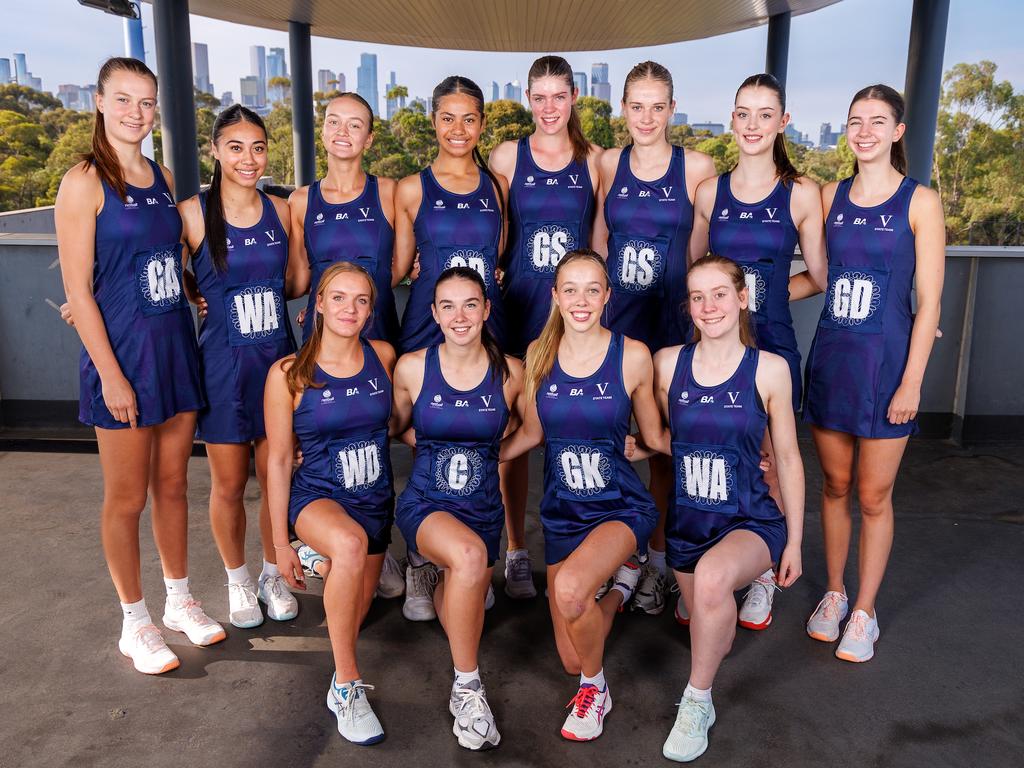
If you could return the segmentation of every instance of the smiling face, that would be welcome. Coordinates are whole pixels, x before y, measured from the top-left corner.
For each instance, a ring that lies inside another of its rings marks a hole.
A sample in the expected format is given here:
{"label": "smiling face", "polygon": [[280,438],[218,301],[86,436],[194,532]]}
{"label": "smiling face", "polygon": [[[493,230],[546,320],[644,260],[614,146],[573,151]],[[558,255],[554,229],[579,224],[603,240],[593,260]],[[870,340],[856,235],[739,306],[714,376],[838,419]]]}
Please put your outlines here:
{"label": "smiling face", "polygon": [[140,144],[151,131],[155,122],[157,103],[157,92],[156,83],[149,77],[125,70],[114,70],[102,85],[103,93],[96,93],[96,107],[104,116],[104,129],[109,141],[125,144]]}
{"label": "smiling face", "polygon": [[455,157],[464,157],[471,154],[478,142],[484,128],[484,120],[480,104],[471,96],[465,93],[452,93],[442,97],[432,118],[440,151]]}
{"label": "smiling face", "polygon": [[254,187],[263,174],[267,164],[267,139],[264,130],[259,126],[243,119],[238,122],[224,127],[219,133],[213,146],[213,156],[220,162],[222,180],[245,187]]}
{"label": "smiling face", "polygon": [[576,102],[578,94],[573,84],[558,76],[549,75],[533,80],[527,92],[528,99],[537,130],[548,135],[553,135],[566,130],[573,106]]}
{"label": "smiling face", "polygon": [[436,285],[432,313],[448,343],[463,346],[479,343],[483,328],[490,312],[490,305],[477,282],[460,277],[453,277],[440,282]]}
{"label": "smiling face", "polygon": [[316,311],[322,314],[324,319],[324,330],[346,338],[357,337],[364,328],[372,310],[373,300],[372,288],[365,274],[354,271],[343,271],[332,277],[317,297]]}
{"label": "smiling face", "polygon": [[708,265],[691,269],[687,275],[688,301],[690,315],[702,338],[718,339],[734,333],[739,337],[739,325],[740,311],[748,307],[747,291],[745,287],[738,291],[732,277],[718,265]]}
{"label": "smiling face", "polygon": [[778,95],[773,89],[761,86],[747,86],[738,92],[735,106],[732,115],[732,131],[741,153],[748,155],[755,155],[765,152],[771,152],[776,136],[783,133],[789,122],[789,114],[784,111]]}
{"label": "smiling face", "polygon": [[905,130],[905,124],[897,121],[891,106],[881,99],[866,98],[855,102],[851,105],[847,123],[847,143],[860,164],[882,159],[888,162],[892,145],[902,137]]}
{"label": "smiling face", "polygon": [[352,97],[339,97],[330,101],[327,106],[321,135],[323,144],[329,155],[342,159],[354,159],[371,146],[373,141],[373,134],[370,129],[372,120],[368,108]]}
{"label": "smiling face", "polygon": [[573,259],[560,265],[556,275],[556,283],[552,290],[552,294],[567,329],[571,329],[581,333],[586,332],[600,323],[602,312],[610,297],[610,291],[605,270],[592,259]]}
{"label": "smiling face", "polygon": [[629,84],[622,105],[623,114],[626,119],[627,127],[634,144],[639,146],[652,145],[665,140],[667,127],[675,108],[675,102],[670,95],[670,89],[666,83],[650,78],[641,78]]}

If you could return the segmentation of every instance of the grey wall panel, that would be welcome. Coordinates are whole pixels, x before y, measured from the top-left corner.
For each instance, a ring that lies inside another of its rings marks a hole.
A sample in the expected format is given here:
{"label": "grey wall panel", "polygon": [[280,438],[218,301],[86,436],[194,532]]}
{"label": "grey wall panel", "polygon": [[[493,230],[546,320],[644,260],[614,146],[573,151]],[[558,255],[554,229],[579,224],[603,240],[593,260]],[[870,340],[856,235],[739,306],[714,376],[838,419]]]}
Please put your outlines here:
{"label": "grey wall panel", "polygon": [[974,320],[974,337],[970,367],[970,378],[967,396],[967,415],[1024,415],[1024,335],[1019,324],[1021,304],[1024,293],[1024,259],[982,259],[980,264]]}
{"label": "grey wall panel", "polygon": [[13,211],[0,213],[0,232],[17,233],[26,233],[53,234],[55,230],[53,206],[42,207],[42,208]]}

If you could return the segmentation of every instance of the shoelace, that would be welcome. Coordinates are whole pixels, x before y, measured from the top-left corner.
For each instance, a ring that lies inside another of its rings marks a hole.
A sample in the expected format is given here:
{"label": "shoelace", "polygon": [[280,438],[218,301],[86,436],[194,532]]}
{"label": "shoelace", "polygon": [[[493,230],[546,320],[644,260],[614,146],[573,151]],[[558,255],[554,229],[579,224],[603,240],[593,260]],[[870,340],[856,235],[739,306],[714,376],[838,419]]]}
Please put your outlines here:
{"label": "shoelace", "polygon": [[531,565],[529,560],[525,558],[517,558],[508,562],[509,575],[512,580],[517,581],[523,581],[532,579]]}
{"label": "shoelace", "polygon": [[851,634],[854,641],[864,641],[867,637],[867,623],[868,619],[866,615],[862,613],[855,613],[850,619],[847,625],[846,633]]}
{"label": "shoelace", "polygon": [[829,619],[838,620],[840,613],[838,607],[841,601],[841,599],[838,593],[830,592],[820,601],[818,608],[815,612],[821,610],[823,618]]}
{"label": "shoelace", "polygon": [[200,602],[190,597],[180,608],[180,609],[188,619],[196,624],[203,625],[209,624],[211,621],[202,609]]}
{"label": "shoelace", "polygon": [[[759,577],[750,587],[744,597],[749,599],[751,605],[757,607],[763,606],[770,600],[772,593],[776,590],[780,589],[774,581],[763,580]],[[756,589],[761,586],[760,590]]]}
{"label": "shoelace", "polygon": [[484,688],[474,689],[467,687],[458,687],[454,693],[458,700],[457,711],[457,717],[467,710],[470,717],[486,716],[490,714],[489,705],[486,698]]}
{"label": "shoelace", "polygon": [[703,722],[708,714],[708,707],[705,703],[684,697],[676,706],[678,710],[676,724],[682,727],[688,736],[694,737],[699,735],[703,728]]}
{"label": "shoelace", "polygon": [[273,576],[268,576],[264,581],[265,587],[269,587],[269,591],[273,597],[280,598],[285,598],[283,583],[283,576],[279,575],[275,575]]}
{"label": "shoelace", "polygon": [[582,719],[586,717],[596,698],[599,692],[595,686],[588,685],[580,687],[577,693],[569,703],[566,708],[573,708],[572,715],[578,718]]}
{"label": "shoelace", "polygon": [[148,624],[141,627],[136,631],[135,635],[139,644],[143,645],[148,652],[153,653],[166,649],[166,644],[159,630],[152,624]]}
{"label": "shoelace", "polygon": [[251,586],[246,583],[228,583],[226,586],[240,597],[244,607],[251,608],[257,604],[257,598]]}
{"label": "shoelace", "polygon": [[429,597],[437,583],[438,579],[438,574],[436,568],[428,565],[411,568],[412,580],[412,592],[414,597]]}
{"label": "shoelace", "polygon": [[[346,718],[350,724],[354,725],[356,717],[356,709],[355,705],[357,700],[364,696],[362,692],[375,689],[374,685],[360,682],[358,683],[347,683],[339,687],[334,685],[333,691],[340,704],[341,713],[340,714]],[[346,691],[346,695],[342,696],[340,691]]]}

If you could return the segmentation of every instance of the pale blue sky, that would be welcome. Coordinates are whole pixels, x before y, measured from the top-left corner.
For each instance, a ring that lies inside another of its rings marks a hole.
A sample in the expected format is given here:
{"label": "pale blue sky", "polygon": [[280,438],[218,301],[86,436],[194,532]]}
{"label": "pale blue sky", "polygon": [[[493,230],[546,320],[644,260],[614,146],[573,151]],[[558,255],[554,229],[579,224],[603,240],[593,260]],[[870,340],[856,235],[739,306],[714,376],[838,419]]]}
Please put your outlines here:
{"label": "pale blue sky", "polygon": [[[912,0],[845,0],[826,9],[794,18],[792,23],[788,83],[788,104],[795,126],[816,141],[820,122],[830,121],[837,130],[853,93],[862,86],[879,81],[903,88]],[[727,122],[735,89],[745,76],[764,70],[766,27],[762,27],[719,37],[650,48],[564,54],[575,69],[589,73],[591,62],[607,61],[614,100],[619,99],[623,77],[632,65],[649,57],[667,66],[673,72],[679,111],[686,112],[691,122]],[[10,57],[15,51],[27,53],[30,71],[43,78],[44,88],[55,92],[58,83],[90,83],[104,58],[124,53],[121,19],[80,6],[75,0],[6,0],[0,30],[0,57]],[[390,70],[396,70],[398,82],[408,86],[413,96],[427,96],[438,81],[453,72],[471,77],[488,93],[492,79],[502,83],[517,78],[523,81],[535,54],[491,53],[402,48],[313,37],[312,67],[344,72],[353,91],[360,52],[377,53],[381,101]],[[1024,47],[1020,43],[1020,30],[1024,28],[1024,3],[1013,0],[952,0],[944,65],[990,59],[999,64],[998,75],[1024,91]],[[287,33],[192,17],[192,40],[209,45],[211,77],[218,94],[228,89],[239,97],[239,78],[249,73],[249,45],[287,48]],[[152,7],[143,5],[148,64],[156,68],[151,27]]]}

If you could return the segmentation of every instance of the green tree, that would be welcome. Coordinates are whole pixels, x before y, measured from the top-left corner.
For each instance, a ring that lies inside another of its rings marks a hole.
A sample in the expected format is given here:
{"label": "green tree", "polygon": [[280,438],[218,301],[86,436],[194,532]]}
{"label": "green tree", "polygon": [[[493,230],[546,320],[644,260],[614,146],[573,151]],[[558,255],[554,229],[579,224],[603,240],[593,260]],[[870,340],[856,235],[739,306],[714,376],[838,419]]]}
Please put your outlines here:
{"label": "green tree", "polygon": [[576,100],[584,135],[590,141],[604,148],[608,148],[616,145],[616,135],[611,126],[612,112],[611,105],[606,101],[590,96],[584,96]]}
{"label": "green tree", "polygon": [[292,111],[290,105],[277,103],[265,119],[268,135],[268,160],[265,173],[273,178],[274,184],[285,185],[294,184],[294,162],[292,130]]}
{"label": "green tree", "polygon": [[409,93],[407,87],[403,85],[395,85],[388,90],[386,94],[386,99],[390,100],[395,99],[408,98]]}
{"label": "green tree", "polygon": [[494,148],[504,141],[515,141],[533,133],[534,127],[531,113],[519,102],[504,99],[485,103],[486,130],[478,144],[482,155],[486,159]]}
{"label": "green tree", "polygon": [[45,165],[45,171],[47,178],[47,188],[42,198],[37,201],[37,205],[48,205],[54,202],[63,175],[70,168],[81,161],[83,155],[91,150],[92,132],[91,121],[87,119],[72,123],[64,133],[56,141]]}
{"label": "green tree", "polygon": [[268,93],[268,97],[272,103],[276,104],[280,103],[285,104],[290,104],[291,98],[291,79],[286,77],[277,76],[269,79],[267,85]]}
{"label": "green tree", "polygon": [[706,132],[702,132],[693,137],[698,140],[693,148],[708,155],[713,159],[717,174],[725,173],[735,166],[739,152],[731,133],[727,133],[717,136],[711,136]]}
{"label": "green tree", "polygon": [[15,110],[0,110],[0,209],[5,210],[35,207],[38,199],[45,197],[48,181],[43,171],[54,144],[36,118]]}
{"label": "green tree", "polygon": [[21,113],[26,116],[37,117],[47,110],[55,110],[61,108],[61,102],[50,94],[41,92],[27,86],[14,84],[0,85],[0,110],[7,110]]}

